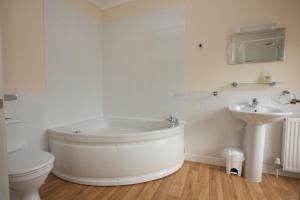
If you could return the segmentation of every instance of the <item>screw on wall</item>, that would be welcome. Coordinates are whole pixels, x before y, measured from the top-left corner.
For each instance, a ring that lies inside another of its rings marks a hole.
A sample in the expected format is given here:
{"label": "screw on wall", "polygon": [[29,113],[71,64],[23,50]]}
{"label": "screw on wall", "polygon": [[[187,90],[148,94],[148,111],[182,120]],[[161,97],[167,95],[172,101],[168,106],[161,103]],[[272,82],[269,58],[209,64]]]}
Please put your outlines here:
{"label": "screw on wall", "polygon": [[219,94],[219,92],[217,91],[213,91],[212,94],[214,96],[218,96]]}

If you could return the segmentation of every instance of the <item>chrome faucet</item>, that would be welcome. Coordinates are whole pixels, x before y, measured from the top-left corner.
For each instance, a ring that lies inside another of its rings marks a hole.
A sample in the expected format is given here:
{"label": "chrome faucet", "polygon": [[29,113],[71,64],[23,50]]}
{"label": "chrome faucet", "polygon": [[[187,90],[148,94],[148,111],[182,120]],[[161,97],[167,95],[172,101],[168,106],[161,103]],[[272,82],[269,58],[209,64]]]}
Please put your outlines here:
{"label": "chrome faucet", "polygon": [[179,125],[179,121],[178,118],[174,117],[176,116],[169,115],[169,116],[166,120],[170,123],[170,127],[174,127]]}
{"label": "chrome faucet", "polygon": [[251,107],[253,108],[257,108],[257,107],[259,103],[257,99],[258,98],[253,98],[252,101]]}

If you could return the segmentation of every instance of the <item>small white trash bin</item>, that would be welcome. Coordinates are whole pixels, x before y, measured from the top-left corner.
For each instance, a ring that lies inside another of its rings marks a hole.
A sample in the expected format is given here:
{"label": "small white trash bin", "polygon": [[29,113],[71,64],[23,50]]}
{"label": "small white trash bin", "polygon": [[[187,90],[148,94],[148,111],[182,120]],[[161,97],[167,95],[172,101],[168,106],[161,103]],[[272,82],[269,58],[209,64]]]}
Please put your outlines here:
{"label": "small white trash bin", "polygon": [[245,159],[243,151],[241,149],[233,148],[227,148],[223,150],[223,156],[226,160],[226,172],[227,174],[231,174],[241,176],[242,172],[243,162]]}

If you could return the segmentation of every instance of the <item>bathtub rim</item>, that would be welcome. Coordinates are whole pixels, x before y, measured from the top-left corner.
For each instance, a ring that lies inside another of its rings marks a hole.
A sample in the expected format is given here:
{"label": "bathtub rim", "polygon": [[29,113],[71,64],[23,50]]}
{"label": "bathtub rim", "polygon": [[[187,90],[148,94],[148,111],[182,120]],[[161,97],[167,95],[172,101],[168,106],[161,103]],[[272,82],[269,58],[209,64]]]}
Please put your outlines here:
{"label": "bathtub rim", "polygon": [[[65,122],[54,125],[49,125],[47,129],[55,129],[59,128],[73,124],[81,123],[87,121],[94,120],[109,119],[130,120],[144,121],[155,122],[167,122],[167,120],[166,119],[154,118],[136,117],[113,115],[97,115],[99,116],[95,116],[86,118],[80,120],[70,121]],[[180,119],[179,124],[186,125],[186,122]]]}
{"label": "bathtub rim", "polygon": [[[137,142],[142,141],[157,140],[166,138],[178,135],[185,131],[184,130],[185,122],[180,121],[179,125],[174,127],[165,128],[152,131],[142,131],[138,133],[114,134],[115,135],[107,134],[92,134],[84,132],[80,134],[76,134],[72,132],[68,131],[59,130],[62,126],[47,129],[47,133],[49,140],[57,140],[66,142],[85,143],[120,143]],[[103,117],[104,119],[131,120],[141,121],[160,122],[165,122],[164,120],[150,119],[138,118],[116,117]],[[93,118],[96,120],[101,120],[101,118]],[[63,126],[74,124],[76,123],[70,123]],[[86,121],[88,120],[83,120]],[[81,122],[76,122],[79,123]]]}

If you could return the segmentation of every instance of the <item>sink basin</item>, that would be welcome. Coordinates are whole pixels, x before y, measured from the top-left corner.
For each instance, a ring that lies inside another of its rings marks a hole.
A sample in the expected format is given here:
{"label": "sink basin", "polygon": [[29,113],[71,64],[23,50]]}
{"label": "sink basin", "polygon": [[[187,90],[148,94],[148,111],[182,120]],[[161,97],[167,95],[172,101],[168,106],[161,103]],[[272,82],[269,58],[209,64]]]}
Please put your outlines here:
{"label": "sink basin", "polygon": [[229,109],[237,118],[242,120],[248,124],[255,124],[259,125],[263,124],[272,123],[278,121],[279,121],[292,114],[291,112],[285,112],[280,109],[269,106],[263,106],[260,105],[255,108],[252,107],[248,105],[238,105],[234,106],[230,106]]}
{"label": "sink basin", "polygon": [[293,113],[289,112],[285,112],[277,108],[268,106],[258,105],[257,107],[253,107],[249,105],[238,105],[236,106],[230,106],[229,109],[234,115],[234,116],[243,121],[247,124],[245,128],[244,142],[243,147],[246,159],[245,162],[244,175],[249,181],[254,182],[261,182],[262,176],[263,162],[265,139],[265,130],[266,124],[271,123],[282,120]]}

